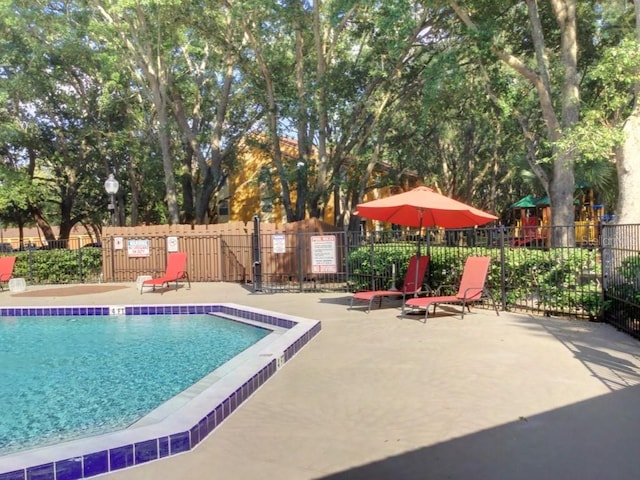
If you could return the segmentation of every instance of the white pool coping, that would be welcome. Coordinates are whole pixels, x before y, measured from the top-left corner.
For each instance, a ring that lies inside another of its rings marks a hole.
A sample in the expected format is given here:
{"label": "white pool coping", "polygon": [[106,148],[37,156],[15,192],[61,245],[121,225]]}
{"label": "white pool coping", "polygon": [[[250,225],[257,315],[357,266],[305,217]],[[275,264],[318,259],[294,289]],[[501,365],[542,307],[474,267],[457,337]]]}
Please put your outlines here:
{"label": "white pool coping", "polygon": [[[124,430],[71,440],[57,444],[11,453],[0,457],[0,479],[8,473],[24,470],[25,478],[29,478],[29,469],[51,465],[51,470],[58,470],[58,462],[82,462],[86,456],[106,451],[110,454],[118,449],[146,443],[147,448],[154,440],[166,439],[167,446],[174,436],[188,433],[189,448],[176,453],[191,450],[253,393],[294,354],[320,330],[319,321],[233,304],[201,304],[207,306],[223,308],[222,312],[211,312],[216,315],[270,329],[271,333],[179,394],[164,403]],[[294,324],[290,329],[263,322],[264,318]],[[138,461],[137,453],[133,450],[133,465],[153,460],[148,458]],[[164,456],[159,442],[157,459],[176,454],[170,451]],[[85,475],[88,469],[83,465],[81,478],[88,478],[98,474]],[[206,424],[212,414],[216,425],[202,425],[203,420]],[[109,465],[108,472],[132,466],[127,460],[125,467],[113,468]],[[128,314],[141,306],[124,306]],[[158,309],[171,306],[152,306]],[[58,307],[64,309],[81,307]],[[34,308],[24,308],[28,312]],[[14,311],[20,307],[11,307]]]}

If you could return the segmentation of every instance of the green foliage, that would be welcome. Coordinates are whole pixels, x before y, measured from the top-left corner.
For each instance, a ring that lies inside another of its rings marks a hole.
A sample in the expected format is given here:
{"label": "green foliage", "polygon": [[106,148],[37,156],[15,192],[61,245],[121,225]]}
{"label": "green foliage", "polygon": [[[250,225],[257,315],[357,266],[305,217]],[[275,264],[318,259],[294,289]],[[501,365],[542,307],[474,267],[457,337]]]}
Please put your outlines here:
{"label": "green foliage", "polygon": [[[98,227],[108,218],[102,182],[112,170],[122,183],[118,201],[134,224],[174,221],[174,204],[181,200],[182,222],[204,223],[226,171],[232,180],[238,170],[236,150],[246,132],[275,129],[285,136],[310,139],[316,148],[326,142],[326,158],[308,158],[309,183],[297,193],[308,199],[308,212],[322,212],[335,185],[342,199],[338,214],[352,210],[368,189],[380,185],[403,186],[408,172],[445,193],[497,212],[527,193],[542,193],[544,182],[528,183],[534,174],[552,176],[553,147],[575,153],[581,171],[605,168],[621,136],[619,128],[633,103],[639,51],[633,39],[632,9],[626,2],[577,2],[580,85],[580,124],[562,130],[563,143],[555,144],[549,140],[535,87],[495,57],[495,48],[514,55],[528,67],[537,70],[527,3],[471,0],[462,5],[477,28],[467,28],[446,2],[332,0],[323,2],[196,2],[135,0],[43,2],[12,0],[0,3],[2,86],[0,93],[0,140],[3,145],[2,163],[25,178],[9,182],[0,171],[6,193],[0,195],[3,223],[19,224],[30,221],[34,210],[49,223],[69,228],[80,222]],[[558,25],[550,2],[538,2],[555,108],[560,109],[564,72]],[[295,180],[280,170],[273,184],[292,187]],[[165,124],[159,125],[164,100],[171,106]],[[273,87],[273,105],[266,99],[267,72]],[[384,165],[385,175],[370,174],[369,165]],[[160,150],[159,132],[168,137]]]}
{"label": "green foliage", "polygon": [[[617,283],[609,286],[607,292],[607,296],[619,300],[614,302],[608,301],[605,307],[607,311],[621,318],[636,320],[640,318],[640,309],[637,307],[640,303],[640,255],[634,254],[623,259],[620,263],[616,277]],[[615,312],[613,312],[614,308],[615,303]]]}
{"label": "green foliage", "polygon": [[619,269],[619,273],[628,281],[633,282],[637,280],[640,276],[640,255],[631,255],[622,260],[621,265]]}
{"label": "green foliage", "polygon": [[[348,261],[352,269],[348,280],[351,288],[356,291],[371,289],[373,279],[375,289],[385,290],[393,287],[401,289],[410,258],[416,253],[416,245],[412,243],[398,243],[388,244],[383,243],[370,246],[364,246],[350,252]],[[394,263],[397,269],[395,286],[392,283],[392,278],[391,274]]]}
{"label": "green foliage", "polygon": [[[602,292],[598,282],[601,276],[601,266],[596,260],[596,250],[575,248],[571,249],[505,249],[506,307],[516,308],[523,305],[533,305],[539,310],[553,313],[576,312],[589,318],[597,318],[603,308]],[[501,297],[501,263],[498,250],[489,248],[453,247],[438,246],[430,248],[429,272],[427,276],[429,287],[433,289],[443,286],[451,287],[440,293],[447,294],[454,293],[458,287],[466,258],[472,255],[491,256],[492,261],[487,284],[497,302]],[[406,266],[409,257],[415,253],[415,244],[404,244],[399,248],[392,244],[374,244],[372,253],[371,246],[364,246],[351,252],[349,262],[353,267],[350,278],[352,286],[358,289],[370,289],[372,273],[374,278],[388,278],[389,266],[393,259]],[[640,256],[634,266],[640,273]],[[397,273],[401,283],[405,271]]]}
{"label": "green foliage", "polygon": [[77,283],[80,277],[79,273],[81,268],[84,282],[98,281],[102,271],[102,249],[90,247],[79,250],[56,249],[25,252],[17,252],[13,255],[17,256],[13,277],[17,278],[21,277],[34,284],[62,284]]}

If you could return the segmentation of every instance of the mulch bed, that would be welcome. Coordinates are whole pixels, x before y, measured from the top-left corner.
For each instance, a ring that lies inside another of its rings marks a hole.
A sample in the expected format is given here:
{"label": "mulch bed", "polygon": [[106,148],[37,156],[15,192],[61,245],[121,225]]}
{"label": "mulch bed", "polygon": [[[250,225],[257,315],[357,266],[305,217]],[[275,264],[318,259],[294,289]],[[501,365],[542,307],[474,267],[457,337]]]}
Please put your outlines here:
{"label": "mulch bed", "polygon": [[78,286],[63,287],[29,291],[11,294],[12,297],[60,297],[80,295],[86,295],[104,293],[129,288],[128,286],[114,285],[76,285]]}

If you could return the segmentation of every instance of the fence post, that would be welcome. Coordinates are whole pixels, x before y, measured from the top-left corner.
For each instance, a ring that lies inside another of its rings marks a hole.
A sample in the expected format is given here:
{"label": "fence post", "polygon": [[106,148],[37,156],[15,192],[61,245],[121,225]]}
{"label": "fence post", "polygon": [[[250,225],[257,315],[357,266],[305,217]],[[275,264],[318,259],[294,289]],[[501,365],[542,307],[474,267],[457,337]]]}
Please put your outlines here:
{"label": "fence post", "polygon": [[115,282],[115,251],[114,238],[112,235],[109,239],[111,255],[111,269],[110,280],[111,282]]}
{"label": "fence post", "polygon": [[371,275],[371,289],[372,291],[376,290],[375,286],[374,257],[374,236],[375,232],[370,232],[371,233],[369,236],[371,240],[370,245],[370,253]]}
{"label": "fence post", "polygon": [[253,276],[253,281],[254,291],[262,291],[262,273],[260,240],[260,220],[257,214],[253,218],[254,229],[252,237]]}
{"label": "fence post", "polygon": [[80,247],[77,249],[78,253],[78,261],[79,279],[80,283],[84,283],[83,281],[83,277],[82,258],[82,248]]}
{"label": "fence post", "polygon": [[346,225],[342,233],[343,237],[343,245],[345,245],[344,269],[345,271],[345,288],[348,293],[352,290],[349,286],[350,272],[350,257],[352,236],[348,230]]}
{"label": "fence post", "polygon": [[31,284],[34,281],[33,268],[33,249],[29,248],[28,262],[29,266],[29,280]]}
{"label": "fence post", "polygon": [[612,225],[604,225],[601,223],[599,227],[599,247],[598,249],[600,257],[601,279],[600,279],[602,288],[603,302],[607,300],[608,286],[609,288],[613,252],[612,248],[613,244],[612,240],[613,236],[616,232]]}
{"label": "fence post", "polygon": [[303,250],[306,245],[303,245],[302,240],[304,237],[299,230],[296,233],[296,237],[298,256],[298,272],[299,288],[299,292],[302,292],[304,287],[303,268]]}
{"label": "fence post", "polygon": [[502,225],[499,225],[500,232],[499,243],[500,250],[501,272],[501,296],[502,310],[505,311],[507,310],[506,285],[506,265],[505,242],[505,233],[506,227]]}

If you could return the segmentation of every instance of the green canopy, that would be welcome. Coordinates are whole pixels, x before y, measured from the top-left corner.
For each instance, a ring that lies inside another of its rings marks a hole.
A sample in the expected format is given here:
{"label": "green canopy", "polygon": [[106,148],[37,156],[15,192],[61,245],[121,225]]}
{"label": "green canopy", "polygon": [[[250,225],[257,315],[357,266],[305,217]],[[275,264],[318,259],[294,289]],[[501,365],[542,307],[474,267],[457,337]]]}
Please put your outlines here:
{"label": "green canopy", "polygon": [[550,200],[547,194],[545,196],[535,201],[536,206],[549,206],[550,204]]}
{"label": "green canopy", "polygon": [[[538,199],[537,199],[531,195],[527,195],[527,196],[523,198],[511,205],[511,208],[528,208],[543,207],[550,206],[550,198],[546,195]],[[579,205],[580,203],[579,199],[575,199],[573,204]]]}
{"label": "green canopy", "polygon": [[512,203],[511,208],[535,208],[537,205],[535,198],[531,195],[527,195],[527,196],[519,200],[513,204]]}

